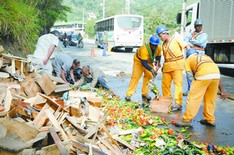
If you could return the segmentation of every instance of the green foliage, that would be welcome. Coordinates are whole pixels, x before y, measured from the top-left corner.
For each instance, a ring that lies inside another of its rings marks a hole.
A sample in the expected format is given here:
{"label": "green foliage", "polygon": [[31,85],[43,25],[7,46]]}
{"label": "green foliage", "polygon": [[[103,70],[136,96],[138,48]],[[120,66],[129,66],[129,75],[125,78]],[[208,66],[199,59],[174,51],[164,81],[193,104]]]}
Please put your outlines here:
{"label": "green foliage", "polygon": [[[37,37],[39,27],[37,23],[37,10],[34,8],[29,6],[21,1],[15,0],[0,0],[1,5],[0,10],[0,32],[1,40],[8,41],[17,49],[14,50],[26,51],[30,51],[28,50],[33,47],[35,38]],[[16,48],[19,44],[21,48]],[[17,54],[20,55],[20,53]]]}
{"label": "green foliage", "polygon": [[40,34],[47,33],[53,25],[55,21],[59,19],[62,20],[66,20],[66,12],[70,12],[70,8],[62,4],[62,0],[33,0],[35,1],[27,0],[0,0],[0,44],[3,44],[5,49],[6,49],[10,52],[15,55],[22,56],[26,56],[29,52],[33,52],[36,42],[36,40]]}
{"label": "green foliage", "polygon": [[38,0],[37,4],[36,8],[37,7],[40,12],[38,17],[40,20],[40,24],[44,29],[45,30],[41,32],[42,34],[47,33],[48,33],[50,29],[54,24],[56,20],[59,20],[66,21],[66,13],[71,11],[71,9],[69,7],[65,6],[62,4],[63,0],[48,0],[46,1],[42,0]]}
{"label": "green foliage", "polygon": [[94,36],[95,35],[94,28],[95,20],[88,20],[86,23],[85,30],[86,28],[86,32],[88,36]]}

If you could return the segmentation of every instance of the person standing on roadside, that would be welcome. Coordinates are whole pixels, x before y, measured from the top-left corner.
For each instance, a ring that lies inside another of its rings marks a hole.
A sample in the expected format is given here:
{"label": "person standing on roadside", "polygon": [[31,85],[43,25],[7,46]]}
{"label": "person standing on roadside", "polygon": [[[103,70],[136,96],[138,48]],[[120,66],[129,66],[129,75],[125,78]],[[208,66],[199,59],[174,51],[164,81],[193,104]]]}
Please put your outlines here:
{"label": "person standing on roadside", "polygon": [[[195,31],[191,33],[190,33],[185,37],[185,41],[189,44],[191,48],[194,48],[197,52],[199,54],[205,54],[205,50],[208,40],[208,35],[202,31],[202,27],[203,23],[201,19],[196,19],[194,23],[194,25]],[[184,95],[182,96],[187,96],[190,89],[191,82],[187,76],[186,75],[187,80],[188,88],[186,92],[182,94]]]}
{"label": "person standing on roadside", "polygon": [[167,27],[163,26],[159,26],[156,30],[156,32],[161,40],[163,41],[162,49],[165,61],[164,62],[162,70],[163,75],[162,78],[162,90],[163,96],[166,96],[171,97],[171,89],[172,79],[174,82],[175,87],[174,98],[175,102],[172,108],[172,110],[181,110],[182,108],[182,73],[184,69],[184,57],[182,51],[184,48],[188,49],[190,48],[188,44],[181,39],[179,35],[175,34],[174,36],[170,36],[169,32]]}
{"label": "person standing on roadside", "polygon": [[161,50],[160,41],[157,35],[152,35],[154,36],[150,37],[149,43],[147,43],[140,47],[134,56],[134,60],[131,79],[129,85],[128,90],[127,90],[125,99],[126,101],[130,101],[131,99],[131,97],[136,90],[138,83],[143,73],[144,73],[143,83],[142,90],[142,98],[143,100],[147,100],[148,102],[152,99],[151,98],[148,94],[148,90],[149,92],[147,85],[148,83],[151,79],[156,77],[157,73],[154,67],[153,63],[155,62],[155,66],[158,67],[160,67],[161,54]]}
{"label": "person standing on roadside", "polygon": [[105,31],[103,35],[103,51],[102,56],[106,56],[107,55],[108,45],[108,35],[106,31]]}
{"label": "person standing on roadside", "polygon": [[192,127],[192,122],[191,122],[197,114],[201,105],[203,100],[204,100],[203,114],[204,119],[200,120],[200,124],[211,126],[215,126],[215,115],[214,117],[216,98],[219,87],[221,95],[220,97],[221,99],[225,99],[228,97],[223,88],[222,83],[220,79],[220,72],[218,67],[213,61],[210,57],[204,54],[198,54],[198,53],[195,49],[191,48],[186,53],[186,59],[185,63],[186,69],[186,73],[188,77],[192,82],[191,86],[191,90],[189,91],[188,96],[186,102],[186,110],[184,114],[183,115],[183,121],[177,122],[174,124],[177,126],[185,126]]}
{"label": "person standing on roadside", "polygon": [[52,75],[53,68],[52,67],[52,60],[54,57],[54,51],[56,47],[57,47],[59,43],[59,39],[58,38],[60,34],[60,32],[56,30],[54,30],[48,34],[45,34],[40,37],[39,38],[37,42],[35,51],[34,52],[31,65],[33,65],[35,69],[36,68],[42,68],[43,72],[49,74],[47,75]]}

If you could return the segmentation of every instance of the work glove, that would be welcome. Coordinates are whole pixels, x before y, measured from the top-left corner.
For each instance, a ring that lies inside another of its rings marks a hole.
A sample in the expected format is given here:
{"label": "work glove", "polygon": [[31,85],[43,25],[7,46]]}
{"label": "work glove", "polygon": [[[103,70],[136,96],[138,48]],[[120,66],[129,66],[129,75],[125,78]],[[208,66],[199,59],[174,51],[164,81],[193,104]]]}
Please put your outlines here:
{"label": "work glove", "polygon": [[153,68],[150,70],[153,76],[154,79],[157,75],[157,73]]}

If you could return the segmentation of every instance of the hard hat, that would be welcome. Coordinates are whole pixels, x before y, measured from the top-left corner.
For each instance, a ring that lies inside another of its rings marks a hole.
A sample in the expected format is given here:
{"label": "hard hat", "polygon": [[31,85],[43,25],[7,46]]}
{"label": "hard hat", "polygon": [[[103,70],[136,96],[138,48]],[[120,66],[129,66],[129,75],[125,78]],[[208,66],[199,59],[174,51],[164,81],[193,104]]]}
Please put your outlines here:
{"label": "hard hat", "polygon": [[156,30],[156,32],[158,35],[162,33],[168,33],[168,28],[164,26],[159,26]]}
{"label": "hard hat", "polygon": [[191,55],[194,54],[198,54],[198,53],[195,49],[191,48],[187,50],[186,54],[186,58],[187,58]]}
{"label": "hard hat", "polygon": [[160,42],[159,37],[157,35],[153,35],[152,37],[151,35],[149,42],[153,45],[158,45]]}
{"label": "hard hat", "polygon": [[57,30],[54,30],[49,33],[56,35],[54,36],[59,36],[60,34],[61,33]]}
{"label": "hard hat", "polygon": [[196,19],[194,23],[194,25],[202,25],[203,24],[201,19]]}

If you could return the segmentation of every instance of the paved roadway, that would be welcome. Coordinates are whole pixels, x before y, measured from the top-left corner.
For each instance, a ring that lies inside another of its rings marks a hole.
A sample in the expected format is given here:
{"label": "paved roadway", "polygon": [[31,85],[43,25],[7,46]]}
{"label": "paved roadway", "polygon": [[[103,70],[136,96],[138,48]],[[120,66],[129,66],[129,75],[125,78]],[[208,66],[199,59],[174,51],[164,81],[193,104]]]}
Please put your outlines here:
{"label": "paved roadway", "polygon": [[[117,94],[119,94],[123,101],[128,86],[131,74],[132,67],[133,61],[133,56],[134,52],[130,53],[120,52],[122,51],[114,52],[109,52],[107,56],[102,56],[102,49],[97,48],[92,40],[87,40],[86,38],[84,48],[80,49],[81,48],[74,47],[62,48],[64,52],[81,61],[81,66],[86,65],[95,66],[102,70],[108,77],[108,84],[113,91]],[[234,146],[234,131],[233,133],[234,125],[234,102],[231,100],[226,100],[224,101],[217,98],[216,111],[215,113],[216,117],[216,127],[208,127],[201,125],[198,121],[202,119],[202,106],[199,111],[193,122],[194,126],[191,130],[194,133],[190,140],[203,141],[219,145],[227,145]],[[229,93],[234,94],[234,89],[233,85],[234,83],[234,78],[227,76],[223,75],[221,76],[225,90],[225,91]],[[162,114],[158,113],[153,115],[159,115],[167,118],[168,121],[173,120],[171,119],[179,120],[183,117],[181,112],[175,112],[171,114]],[[141,102],[141,91],[142,79],[141,79],[135,94],[132,96],[132,100]],[[157,85],[159,90],[161,90],[161,83],[162,75],[160,72],[157,77],[154,81]],[[123,72],[127,75],[123,77],[116,77],[116,73]],[[183,108],[182,112],[186,111],[185,110],[186,102],[186,97],[183,97]],[[185,73],[184,75],[183,89],[185,92],[187,85],[186,84]],[[94,49],[95,57],[91,57],[91,52],[92,46]],[[153,93],[149,95],[153,97]]]}

